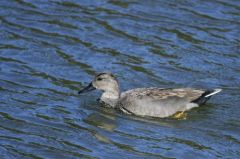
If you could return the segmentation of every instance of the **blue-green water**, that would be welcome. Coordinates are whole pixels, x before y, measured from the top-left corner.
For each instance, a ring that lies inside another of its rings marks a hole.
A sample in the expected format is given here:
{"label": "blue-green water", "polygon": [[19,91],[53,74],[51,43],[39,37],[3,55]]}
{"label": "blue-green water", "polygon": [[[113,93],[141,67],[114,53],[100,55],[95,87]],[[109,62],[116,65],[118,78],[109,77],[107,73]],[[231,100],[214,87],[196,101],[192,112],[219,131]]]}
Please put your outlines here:
{"label": "blue-green water", "polygon": [[[189,0],[151,1],[137,0],[132,1],[98,0],[0,0],[0,150],[1,158],[105,158],[179,158],[184,159],[201,158],[240,158],[240,39],[240,1],[234,0]],[[111,71],[118,77],[122,91],[138,87],[182,87],[223,88],[223,92],[215,96],[205,105],[188,112],[186,120],[164,119],[149,119],[125,115],[110,109],[100,107],[96,100],[99,96],[99,92],[78,96],[77,91],[88,83],[96,72]]]}

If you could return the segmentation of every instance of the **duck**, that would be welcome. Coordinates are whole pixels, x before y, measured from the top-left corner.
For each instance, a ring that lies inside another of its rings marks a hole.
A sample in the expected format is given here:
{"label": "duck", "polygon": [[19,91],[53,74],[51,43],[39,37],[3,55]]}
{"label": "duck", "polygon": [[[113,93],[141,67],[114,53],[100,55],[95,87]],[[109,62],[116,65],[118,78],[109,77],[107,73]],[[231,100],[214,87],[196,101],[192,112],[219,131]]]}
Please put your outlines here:
{"label": "duck", "polygon": [[184,88],[160,88],[156,87],[142,88],[137,88],[125,91],[125,92],[120,93],[119,83],[116,77],[111,73],[107,73],[106,72],[97,74],[91,82],[84,88],[79,91],[78,94],[81,94],[98,89],[96,90],[101,90],[102,94],[100,98],[100,102],[106,106],[122,111],[123,113],[136,115],[137,116],[143,116],[163,118],[169,117],[179,112],[183,113],[193,108],[199,107],[199,106],[204,104],[214,95],[222,91],[222,89],[206,89]]}

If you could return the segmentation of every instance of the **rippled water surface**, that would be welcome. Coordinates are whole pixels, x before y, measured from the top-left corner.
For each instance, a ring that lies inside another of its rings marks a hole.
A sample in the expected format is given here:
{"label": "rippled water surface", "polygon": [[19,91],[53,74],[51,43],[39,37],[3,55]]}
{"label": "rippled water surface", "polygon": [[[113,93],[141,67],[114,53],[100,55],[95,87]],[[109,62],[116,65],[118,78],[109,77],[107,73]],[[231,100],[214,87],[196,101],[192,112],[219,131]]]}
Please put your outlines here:
{"label": "rippled water surface", "polygon": [[[0,0],[0,150],[1,158],[114,158],[180,158],[184,159],[201,158],[240,158],[240,50],[240,1],[234,0],[206,0],[182,1],[172,0],[168,1],[142,0],[124,1],[104,0]],[[117,75],[123,91],[131,88],[151,86],[166,87],[185,87],[224,88],[223,92],[215,96],[206,105],[189,111],[186,120],[166,119],[149,119],[125,115],[108,108],[100,107],[96,100],[99,96],[99,91],[79,96],[76,91],[88,84],[96,72],[110,71]]]}

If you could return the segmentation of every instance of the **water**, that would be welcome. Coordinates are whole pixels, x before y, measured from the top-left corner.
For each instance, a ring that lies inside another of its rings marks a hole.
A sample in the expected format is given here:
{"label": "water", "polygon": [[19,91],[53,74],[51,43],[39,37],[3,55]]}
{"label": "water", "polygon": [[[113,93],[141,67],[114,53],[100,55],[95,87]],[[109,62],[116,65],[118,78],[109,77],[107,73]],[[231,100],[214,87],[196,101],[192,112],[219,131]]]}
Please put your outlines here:
{"label": "water", "polygon": [[[0,150],[1,158],[136,158],[180,158],[184,159],[199,158],[240,158],[240,111],[239,107],[240,97],[240,2],[236,0],[156,1],[136,1],[94,0],[90,1],[66,0],[1,0],[0,5],[0,127]],[[111,71],[118,77],[122,91],[137,87],[153,86],[164,87],[187,87],[224,88],[223,92],[215,96],[204,106],[191,110],[187,115],[187,120],[163,119],[150,119],[125,115],[111,109],[100,107],[96,100],[99,96],[99,91],[79,96],[77,91],[87,85],[95,73],[104,71]]]}

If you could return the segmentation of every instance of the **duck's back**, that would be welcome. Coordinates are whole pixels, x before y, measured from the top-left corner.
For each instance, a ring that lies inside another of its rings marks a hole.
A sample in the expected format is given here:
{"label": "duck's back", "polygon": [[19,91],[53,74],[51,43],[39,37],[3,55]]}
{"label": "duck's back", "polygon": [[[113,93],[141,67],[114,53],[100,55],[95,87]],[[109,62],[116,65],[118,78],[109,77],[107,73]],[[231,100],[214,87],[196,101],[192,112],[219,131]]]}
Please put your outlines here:
{"label": "duck's back", "polygon": [[198,106],[198,104],[193,102],[191,102],[199,98],[205,92],[204,90],[200,90],[188,88],[172,89],[161,88],[157,88],[151,87],[153,88],[139,88],[130,90],[122,93],[119,101],[120,105],[120,109],[123,111],[137,115],[144,116],[161,117],[165,117],[170,116],[174,114],[179,111],[184,111]]}

